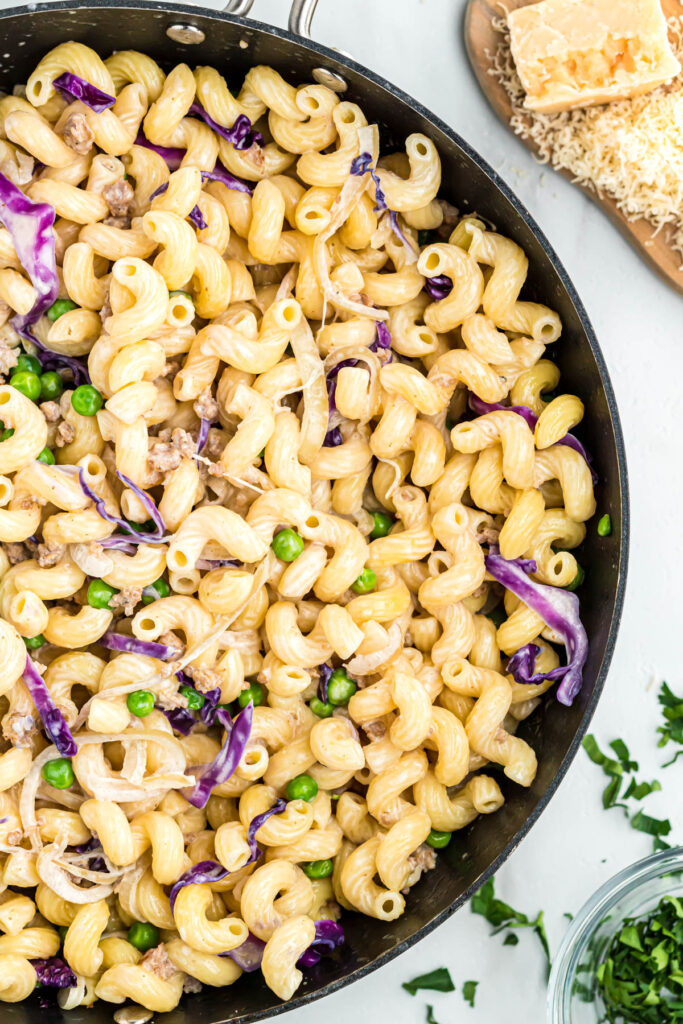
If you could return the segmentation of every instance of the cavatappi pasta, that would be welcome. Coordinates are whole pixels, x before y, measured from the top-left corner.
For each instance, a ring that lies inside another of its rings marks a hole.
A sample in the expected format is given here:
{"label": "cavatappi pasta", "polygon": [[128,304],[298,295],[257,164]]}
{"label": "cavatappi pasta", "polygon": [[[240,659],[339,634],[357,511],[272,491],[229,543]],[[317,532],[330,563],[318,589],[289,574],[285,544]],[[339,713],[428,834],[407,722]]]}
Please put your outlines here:
{"label": "cavatappi pasta", "polygon": [[[62,1008],[131,1000],[156,1013],[173,1009],[185,992],[230,985],[255,965],[280,999],[292,996],[347,908],[389,922],[403,912],[412,888],[453,832],[502,806],[501,773],[522,787],[534,781],[537,756],[516,728],[567,669],[557,650],[579,659],[562,623],[533,597],[573,586],[579,570],[573,554],[595,509],[591,469],[571,432],[584,416],[580,398],[556,392],[560,373],[544,352],[561,334],[554,311],[521,297],[528,261],[518,245],[439,199],[441,164],[431,139],[414,133],[402,152],[380,156],[380,137],[359,106],[316,84],[294,86],[269,67],[253,67],[234,96],[217,70],[179,65],[166,74],[145,54],[122,51],[105,60],[80,43],[64,43],[45,55],[26,83],[0,102],[0,370],[0,710],[0,1001],[24,1000],[37,984],[56,987]],[[514,568],[523,582],[498,583],[499,564]]]}

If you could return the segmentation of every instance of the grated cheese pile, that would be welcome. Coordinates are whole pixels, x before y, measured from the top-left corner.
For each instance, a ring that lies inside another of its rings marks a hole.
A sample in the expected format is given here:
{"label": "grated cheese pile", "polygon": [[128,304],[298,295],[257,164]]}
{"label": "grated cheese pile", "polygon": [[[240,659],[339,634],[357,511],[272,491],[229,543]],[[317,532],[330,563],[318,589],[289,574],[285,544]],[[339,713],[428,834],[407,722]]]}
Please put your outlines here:
{"label": "grated cheese pile", "polygon": [[[514,110],[509,125],[521,138],[532,141],[538,149],[541,161],[571,172],[573,180],[615,200],[620,210],[631,220],[644,217],[658,230],[668,226],[672,248],[683,257],[683,72],[671,83],[642,96],[605,105],[552,114],[531,113],[523,107],[525,92],[517,75],[510,50],[509,35],[504,19],[497,19],[493,25],[502,35],[501,44],[493,56],[489,72],[505,89]],[[683,57],[683,18],[672,18],[667,22],[674,52],[680,61]]]}

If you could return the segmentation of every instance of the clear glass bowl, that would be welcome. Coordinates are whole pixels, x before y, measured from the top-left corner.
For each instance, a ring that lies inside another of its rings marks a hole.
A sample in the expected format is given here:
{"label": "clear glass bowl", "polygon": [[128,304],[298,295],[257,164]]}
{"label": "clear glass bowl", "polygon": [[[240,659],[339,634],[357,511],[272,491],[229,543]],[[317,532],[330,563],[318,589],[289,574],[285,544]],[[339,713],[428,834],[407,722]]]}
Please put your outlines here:
{"label": "clear glass bowl", "polygon": [[652,855],[626,868],[606,882],[585,904],[572,922],[554,961],[548,988],[547,1015],[548,1024],[596,1024],[604,1020],[604,1005],[596,989],[595,973],[609,945],[625,917],[638,917],[651,911],[665,895],[683,896],[683,846]]}

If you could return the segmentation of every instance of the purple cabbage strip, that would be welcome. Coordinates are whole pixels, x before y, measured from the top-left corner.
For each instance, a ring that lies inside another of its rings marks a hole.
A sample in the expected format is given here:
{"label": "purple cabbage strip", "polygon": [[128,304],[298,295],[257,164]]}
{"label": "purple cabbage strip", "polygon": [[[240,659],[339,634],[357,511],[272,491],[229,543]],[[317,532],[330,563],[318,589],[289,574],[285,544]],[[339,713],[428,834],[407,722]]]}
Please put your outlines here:
{"label": "purple cabbage strip", "polygon": [[221,125],[213,119],[199,102],[195,100],[188,111],[189,115],[196,114],[216,133],[234,146],[235,150],[246,150],[255,144],[261,146],[264,142],[263,135],[253,128],[250,119],[244,114],[238,115],[230,129]]}
{"label": "purple cabbage strip", "polygon": [[102,548],[122,551],[126,554],[135,554],[136,548],[135,543],[130,539],[117,535],[113,535],[98,542]]}
{"label": "purple cabbage strip", "polygon": [[[92,383],[87,367],[82,361],[77,358],[54,352],[41,346],[43,355],[41,359],[43,370],[58,370],[65,367],[71,370],[75,386]],[[37,339],[31,339],[36,343]]]}
{"label": "purple cabbage strip", "polygon": [[31,959],[30,961],[36,972],[38,982],[44,987],[57,988],[68,988],[76,986],[77,982],[76,973],[60,958],[56,957]]}
{"label": "purple cabbage strip", "polygon": [[200,426],[197,439],[197,453],[200,453],[207,442],[209,430],[211,425],[211,420],[202,417],[200,421]]}
{"label": "purple cabbage strip", "polygon": [[265,947],[265,942],[249,932],[249,937],[238,947],[225,953],[217,954],[220,956],[229,957],[246,973],[254,972],[260,968]]}
{"label": "purple cabbage strip", "polygon": [[[500,555],[496,546],[492,545],[485,562],[489,574],[540,616],[546,624],[560,636],[566,648],[567,664],[562,669],[561,681],[557,691],[557,700],[569,707],[581,688],[583,680],[583,670],[588,654],[588,637],[579,616],[579,601],[576,595],[569,591],[533,581],[526,575],[529,569],[515,561],[508,561]],[[552,678],[560,678],[559,672],[554,670],[557,674]]]}
{"label": "purple cabbage strip", "polygon": [[317,964],[323,955],[331,953],[346,942],[342,926],[338,923],[330,919],[323,919],[315,922],[315,938],[313,942],[298,960],[297,966],[301,968],[311,967]]}
{"label": "purple cabbage strip", "polygon": [[251,194],[253,189],[245,182],[231,174],[218,160],[213,171],[202,171],[202,181],[211,180],[218,181],[224,184],[227,188],[244,192]]}
{"label": "purple cabbage strip", "polygon": [[398,220],[398,214],[394,211],[390,209],[389,216],[390,224],[393,232],[408,252],[414,256],[416,256],[416,249],[409,239],[401,229]]}
{"label": "purple cabbage strip", "polygon": [[319,678],[318,695],[320,700],[324,703],[327,703],[327,692],[329,681],[333,671],[331,667],[325,663],[318,666]]}
{"label": "purple cabbage strip", "polygon": [[78,853],[83,854],[103,851],[98,837],[92,836],[90,840],[82,844],[76,845],[74,848]]}
{"label": "purple cabbage strip", "polygon": [[364,152],[352,160],[350,167],[350,173],[355,176],[361,176],[369,172],[375,186],[375,198],[376,204],[373,212],[389,211],[390,224],[393,232],[409,252],[415,254],[415,248],[404,234],[399,225],[397,212],[389,209],[384,192],[381,187],[378,175],[372,164],[371,154]]}
{"label": "purple cabbage strip", "polygon": [[[480,415],[484,415],[491,412],[501,410],[514,412],[523,417],[531,430],[535,429],[539,417],[527,406],[506,406],[501,403],[487,403],[471,392],[468,397],[468,402],[470,409]],[[555,443],[567,446],[578,452],[584,459],[590,471],[594,486],[599,482],[599,478],[592,464],[592,458],[581,442],[573,434],[569,433]]]}
{"label": "purple cabbage strip", "polygon": [[172,660],[177,654],[176,649],[170,646],[152,641],[141,640],[135,637],[108,631],[96,642],[102,646],[110,650],[139,654],[157,658],[163,660]]}
{"label": "purple cabbage strip", "polygon": [[178,707],[179,708],[162,709],[163,713],[172,726],[174,730],[184,736],[188,736],[197,722],[194,716],[186,709]]}
{"label": "purple cabbage strip", "polygon": [[246,708],[233,720],[229,729],[230,716],[218,708],[217,717],[229,733],[221,749],[211,764],[205,767],[202,774],[192,789],[184,791],[183,795],[196,807],[201,808],[205,806],[214,787],[228,780],[236,769],[247,745],[251,733],[254,703],[250,701]]}
{"label": "purple cabbage strip", "polygon": [[376,325],[376,338],[370,346],[370,351],[377,351],[381,349],[391,349],[392,341],[391,334],[385,322],[378,321]]}
{"label": "purple cabbage strip", "polygon": [[280,814],[284,812],[287,806],[287,801],[282,798],[278,798],[274,804],[267,810],[261,814],[254,817],[249,825],[247,833],[247,840],[251,854],[251,859],[246,863],[251,863],[260,857],[262,852],[258,846],[255,838],[256,834],[260,828],[271,816]]}
{"label": "purple cabbage strip", "polygon": [[180,148],[160,146],[152,143],[146,138],[142,132],[139,132],[135,140],[135,144],[151,150],[155,152],[163,158],[170,170],[177,170],[185,156],[186,150]]}
{"label": "purple cabbage strip", "polygon": [[170,907],[172,912],[178,893],[183,887],[193,884],[215,883],[224,879],[231,872],[213,859],[198,862],[181,875],[171,889],[169,896]]}
{"label": "purple cabbage strip", "polygon": [[437,276],[425,279],[424,290],[426,290],[430,296],[435,301],[439,301],[447,297],[453,289],[453,282],[451,278],[446,275],[435,275]]}
{"label": "purple cabbage strip", "polygon": [[[94,504],[98,515],[106,521],[124,530],[127,536],[121,539],[128,543],[159,543],[163,541],[163,537],[137,531],[124,519],[108,512],[104,499],[97,495],[86,481],[83,467],[78,467],[78,473],[80,485],[84,493]],[[161,526],[161,533],[165,533],[165,526],[153,502],[135,484],[122,474],[117,471],[117,475],[140,499],[148,510],[157,527],[157,532]],[[99,542],[103,548],[118,546],[118,538],[106,538]],[[115,543],[107,543],[111,540]]]}
{"label": "purple cabbage strip", "polygon": [[506,671],[512,675],[516,682],[523,684],[538,684],[547,679],[560,679],[566,672],[566,667],[560,666],[546,673],[535,673],[535,661],[540,652],[538,645],[530,643],[520,649],[511,656],[508,662]]}
{"label": "purple cabbage strip", "polygon": [[42,677],[35,667],[29,655],[27,655],[23,678],[25,684],[43,724],[44,731],[63,757],[74,757],[78,749],[70,730],[62,713],[57,707]]}
{"label": "purple cabbage strip", "polygon": [[69,72],[64,72],[53,81],[53,86],[70,102],[78,99],[96,113],[101,113],[115,104],[116,98],[104,92],[79,76]]}
{"label": "purple cabbage strip", "polygon": [[220,688],[216,688],[203,694],[206,700],[199,711],[200,719],[208,726],[213,725],[218,717],[219,707],[218,707],[221,696]]}
{"label": "purple cabbage strip", "polygon": [[343,437],[340,428],[337,426],[329,430],[328,430],[323,441],[323,447],[335,447],[343,444]]}
{"label": "purple cabbage strip", "polygon": [[[195,205],[188,215],[188,219],[200,230],[206,229],[208,225],[203,216],[201,210],[198,205]],[[150,203],[158,196],[166,192],[168,188],[168,183],[163,183],[150,195],[149,200]]]}
{"label": "purple cabbage strip", "polygon": [[36,302],[27,314],[14,316],[10,322],[19,335],[43,348],[29,329],[56,300],[59,290],[55,253],[55,238],[53,230],[55,211],[53,207],[44,203],[36,203],[31,200],[4,175],[0,173],[0,221],[10,235],[19,261],[28,275],[37,294]]}

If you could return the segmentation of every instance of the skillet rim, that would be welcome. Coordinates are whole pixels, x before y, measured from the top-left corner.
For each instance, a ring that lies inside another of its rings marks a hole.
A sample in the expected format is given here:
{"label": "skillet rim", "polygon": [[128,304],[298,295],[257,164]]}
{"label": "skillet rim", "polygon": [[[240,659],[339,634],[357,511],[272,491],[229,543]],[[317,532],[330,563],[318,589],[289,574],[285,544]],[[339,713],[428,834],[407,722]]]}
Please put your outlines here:
{"label": "skillet rim", "polygon": [[591,321],[562,262],[535,219],[504,180],[473,147],[439,117],[400,88],[340,51],[267,23],[199,6],[150,0],[119,0],[115,3],[101,0],[79,0],[77,7],[71,0],[56,0],[0,10],[0,25],[8,19],[45,12],[70,11],[77,15],[83,10],[124,9],[147,10],[165,14],[181,14],[200,29],[195,19],[208,19],[240,26],[247,30],[265,33],[303,48],[343,69],[347,68],[362,76],[372,85],[390,92],[394,99],[415,111],[441,132],[469,158],[501,194],[539,242],[572,304],[597,366],[601,386],[605,395],[615,443],[620,509],[619,555],[616,569],[617,581],[613,612],[592,694],[567,751],[550,783],[531,813],[517,832],[485,870],[456,900],[411,935],[370,962],[358,967],[347,975],[271,1008],[249,1012],[238,1017],[216,1019],[212,1024],[249,1024],[305,1006],[365,977],[406,951],[451,917],[494,874],[528,834],[558,789],[577,753],[602,693],[615,648],[623,607],[627,575],[630,537],[629,485],[624,438],[612,382]]}

